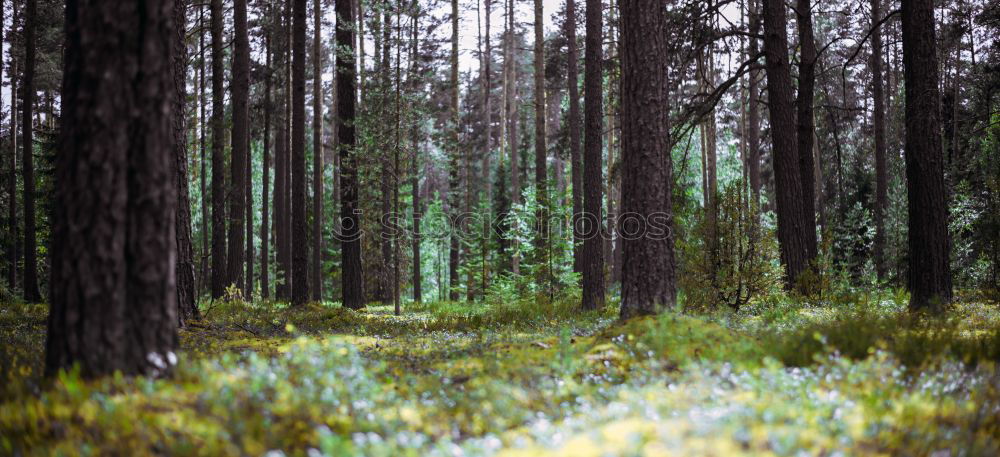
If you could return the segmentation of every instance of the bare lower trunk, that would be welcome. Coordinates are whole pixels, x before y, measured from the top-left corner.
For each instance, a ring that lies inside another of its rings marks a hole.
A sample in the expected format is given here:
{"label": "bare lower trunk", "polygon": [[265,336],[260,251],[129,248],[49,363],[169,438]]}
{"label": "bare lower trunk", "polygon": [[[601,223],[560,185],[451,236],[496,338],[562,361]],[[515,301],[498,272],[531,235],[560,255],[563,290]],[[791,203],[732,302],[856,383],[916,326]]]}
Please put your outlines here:
{"label": "bare lower trunk", "polygon": [[190,200],[189,191],[187,145],[186,136],[187,130],[185,104],[186,97],[187,55],[185,42],[186,30],[186,1],[175,1],[173,15],[174,34],[172,67],[173,71],[174,105],[173,133],[174,147],[174,184],[177,190],[176,233],[177,262],[176,269],[178,318],[182,326],[187,320],[200,318],[196,304],[195,271],[193,256]]}
{"label": "bare lower trunk", "polygon": [[[585,115],[584,147],[579,191],[582,207],[579,223],[574,225],[583,241],[580,263],[582,277],[582,309],[587,310],[601,309],[605,304],[605,263],[604,246],[608,233],[603,230],[602,200],[603,178],[602,174],[603,130],[603,22],[601,0],[586,0],[585,73],[584,77],[585,95]],[[579,157],[575,157],[573,166],[574,172],[574,201],[577,196],[577,173]]]}
{"label": "bare lower trunk", "polygon": [[808,224],[803,205],[803,189],[797,150],[793,95],[787,52],[786,12],[784,3],[779,0],[764,0],[763,16],[764,20],[767,85],[773,147],[773,165],[775,176],[775,191],[777,198],[778,232],[782,263],[785,267],[786,288],[792,288],[800,273],[806,269],[809,257],[808,230],[815,230]]}
{"label": "bare lower trunk", "polygon": [[936,53],[934,7],[932,0],[909,0],[902,3],[903,54],[905,78],[905,107],[906,131],[905,154],[909,211],[908,224],[910,263],[909,269],[910,309],[940,311],[952,298],[952,280],[949,261],[950,241],[947,226],[948,217],[939,116],[938,63]]}
{"label": "bare lower trunk", "polygon": [[212,84],[212,176],[211,184],[212,202],[212,298],[217,299],[223,297],[226,289],[230,283],[227,275],[225,205],[226,201],[224,139],[224,103],[223,94],[224,90],[223,49],[223,11],[222,0],[211,0],[210,6],[211,12]]}
{"label": "bare lower trunk", "polygon": [[322,10],[320,0],[313,0],[314,13],[313,44],[313,139],[313,189],[312,252],[311,287],[312,300],[318,302],[322,300],[323,291],[322,258],[324,244],[322,231],[324,196],[324,176],[325,168],[324,164],[323,129],[323,91],[321,78],[322,66],[321,24]]}
{"label": "bare lower trunk", "polygon": [[669,230],[672,225],[671,200],[672,165],[668,150],[668,126],[666,19],[658,0],[622,0],[620,4],[621,15],[622,101],[623,113],[622,136],[622,171],[623,201],[622,214],[635,214],[639,217],[620,219],[619,228],[626,235],[640,228],[646,232],[642,237],[624,236],[621,318],[652,314],[673,306],[676,300],[674,242]]}
{"label": "bare lower trunk", "polygon": [[35,212],[35,190],[33,156],[33,119],[35,60],[35,40],[36,0],[26,0],[24,33],[25,45],[25,65],[22,89],[22,146],[22,178],[24,214],[24,244],[23,251],[24,255],[23,278],[22,284],[24,300],[30,303],[39,303],[42,299],[38,282],[37,250]]}
{"label": "bare lower trunk", "polygon": [[807,248],[808,262],[817,256],[817,251],[815,206],[816,194],[815,189],[813,148],[815,132],[814,103],[815,72],[817,53],[813,33],[811,7],[811,0],[797,0],[796,15],[799,34],[799,45],[800,51],[798,92],[796,102],[797,118],[796,135],[802,191],[802,211],[806,227],[805,239]]}
{"label": "bare lower trunk", "polygon": [[247,32],[247,0],[234,0],[234,50],[233,54],[231,91],[232,97],[232,132],[231,136],[232,146],[230,164],[230,183],[227,198],[229,202],[229,223],[227,259],[228,263],[228,283],[240,288],[245,298],[248,291],[245,286],[244,269],[246,208],[246,168],[249,156],[249,41]]}
{"label": "bare lower trunk", "polygon": [[339,50],[336,57],[337,76],[338,142],[341,169],[341,209],[342,231],[340,235],[342,250],[342,284],[343,306],[352,309],[364,308],[359,218],[358,183],[357,161],[354,150],[356,141],[354,124],[355,116],[357,83],[355,69],[354,28],[354,0],[342,0],[335,3],[337,18],[336,39]]}
{"label": "bare lower trunk", "polygon": [[[459,15],[458,0],[452,0],[451,20],[452,24],[450,86],[450,111],[451,123],[449,127],[451,144],[449,174],[449,209],[453,223],[457,218],[460,205],[460,170],[459,157],[461,153],[459,131],[460,118],[459,113],[459,53]],[[457,227],[452,226],[450,239],[449,254],[449,299],[453,301],[458,300],[459,296],[458,284],[459,280],[460,242],[457,232]]]}
{"label": "bare lower trunk", "polygon": [[52,288],[46,347],[46,375],[52,376],[77,364],[86,378],[119,372],[129,375],[166,375],[176,362],[177,332],[175,217],[173,110],[175,106],[172,55],[174,42],[173,1],[95,2],[68,0],[66,7],[67,32],[62,107],[61,151],[56,162],[56,192],[53,216]]}
{"label": "bare lower trunk", "polygon": [[873,30],[871,40],[872,53],[870,63],[872,75],[872,85],[874,104],[873,124],[874,132],[876,189],[873,215],[875,224],[875,236],[873,250],[873,258],[879,280],[886,280],[887,269],[884,256],[886,239],[885,228],[885,214],[888,207],[888,176],[886,150],[885,121],[885,100],[882,77],[882,34],[877,25],[882,19],[881,6],[882,0],[871,0]]}

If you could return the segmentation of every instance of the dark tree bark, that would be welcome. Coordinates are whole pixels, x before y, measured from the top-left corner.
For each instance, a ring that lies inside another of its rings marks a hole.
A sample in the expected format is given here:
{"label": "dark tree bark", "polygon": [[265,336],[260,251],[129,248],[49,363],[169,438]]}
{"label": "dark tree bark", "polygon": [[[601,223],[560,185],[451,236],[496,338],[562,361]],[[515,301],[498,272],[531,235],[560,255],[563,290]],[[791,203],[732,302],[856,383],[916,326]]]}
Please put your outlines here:
{"label": "dark tree bark", "polygon": [[805,217],[803,190],[796,144],[796,136],[791,77],[789,70],[785,4],[779,0],[763,0],[763,19],[767,82],[767,88],[769,96],[770,129],[773,142],[773,164],[775,176],[775,191],[777,198],[778,236],[781,253],[781,260],[785,268],[786,287],[791,288],[800,274],[808,266],[808,231],[812,230]]}
{"label": "dark tree bark", "polygon": [[[18,257],[17,253],[18,235],[16,187],[17,150],[16,145],[16,123],[14,119],[16,112],[16,106],[15,97],[11,97],[10,150],[8,179],[6,183],[9,203],[7,217],[7,239],[6,252],[8,263],[6,273],[7,285],[12,292],[16,289],[17,279],[17,267]],[[11,81],[12,93],[16,93],[16,65],[12,64],[7,70]],[[3,43],[3,24],[0,22],[0,43]],[[2,69],[3,59],[0,57],[0,76],[2,76]],[[0,11],[3,11],[3,0],[0,0]],[[15,4],[15,15],[16,19],[16,2]]]}
{"label": "dark tree bark", "polygon": [[582,273],[583,257],[583,241],[580,231],[579,223],[583,210],[583,161],[581,155],[580,115],[579,92],[578,59],[576,5],[576,0],[566,0],[566,18],[567,56],[568,62],[567,81],[569,101],[568,105],[568,127],[571,168],[572,197],[573,211],[573,272]]}
{"label": "dark tree bark", "polygon": [[205,91],[206,84],[205,49],[204,37],[206,32],[204,13],[206,4],[202,4],[199,8],[199,76],[198,94],[199,106],[199,143],[200,149],[199,153],[200,165],[200,187],[202,219],[201,245],[202,243],[200,274],[200,289],[208,289],[210,284],[209,277],[209,221],[210,215],[208,203],[207,171],[206,162],[207,149],[206,136],[206,116],[205,109],[207,102]]}
{"label": "dark tree bark", "polygon": [[223,13],[222,0],[211,0],[210,6],[212,71],[212,178],[211,182],[212,204],[212,298],[216,299],[224,297],[226,288],[230,284],[227,274],[225,205],[226,201],[224,139],[224,102],[223,35]]}
{"label": "dark tree bark", "polygon": [[283,86],[282,149],[284,168],[282,231],[283,235],[279,238],[283,266],[284,280],[283,298],[291,303],[295,278],[293,262],[293,213],[292,200],[293,196],[292,133],[292,62],[293,28],[292,1],[284,1],[283,54]]}
{"label": "dark tree bark", "polygon": [[458,228],[454,224],[458,217],[460,202],[460,168],[459,160],[461,153],[459,131],[460,118],[459,107],[459,62],[458,58],[459,40],[459,15],[458,0],[451,0],[452,10],[451,14],[452,30],[450,64],[450,111],[451,123],[449,127],[451,144],[449,174],[449,212],[452,223],[450,239],[449,256],[449,299],[456,302],[459,298],[458,281],[459,283],[460,242],[458,234]]}
{"label": "dark tree bark", "polygon": [[882,75],[882,35],[878,24],[882,19],[881,4],[883,0],[871,0],[871,10],[873,29],[871,40],[872,51],[870,65],[872,76],[872,87],[874,103],[873,110],[873,116],[876,189],[873,215],[875,226],[875,236],[873,250],[873,258],[878,279],[885,280],[887,271],[884,255],[886,238],[885,229],[885,214],[888,207],[888,176],[886,150],[885,103]]}
{"label": "dark tree bark", "polygon": [[[534,130],[536,203],[538,208],[536,214],[536,233],[535,246],[540,254],[538,260],[548,265],[549,253],[548,227],[549,203],[547,184],[547,158],[546,107],[544,51],[544,31],[543,0],[534,0],[534,107],[535,111]],[[549,284],[551,274],[545,266],[544,280]]]}
{"label": "dark tree bark", "polygon": [[176,232],[177,261],[176,268],[178,318],[181,326],[188,320],[200,318],[196,303],[195,272],[193,256],[190,200],[188,179],[187,132],[185,103],[186,97],[187,60],[186,31],[186,0],[174,0],[173,20],[174,32],[173,51],[174,117],[173,121],[174,159],[175,174],[174,181],[177,191]]}
{"label": "dark tree bark", "polygon": [[[270,263],[270,238],[270,219],[268,197],[270,174],[270,132],[272,128],[272,73],[271,24],[266,25],[265,36],[265,91],[264,114],[263,143],[263,181],[261,198],[262,206],[262,219],[260,235],[261,241],[261,294],[264,299],[270,298],[270,279],[269,275]],[[272,8],[268,5],[267,13],[272,15]]]}
{"label": "dark tree bark", "polygon": [[[505,66],[507,66],[507,96],[506,105],[507,115],[508,143],[510,150],[511,198],[512,205],[521,204],[520,165],[520,157],[518,131],[518,122],[519,118],[518,101],[517,66],[516,60],[518,53],[514,43],[515,27],[515,5],[514,0],[508,0],[507,6],[506,45]],[[512,272],[517,276],[520,272],[520,256],[516,252],[512,258]],[[515,246],[518,241],[514,240]]]}
{"label": "dark tree bark", "polygon": [[[760,132],[761,128],[759,104],[759,95],[760,71],[756,69],[751,69],[749,76],[748,90],[747,139],[746,168],[750,187],[754,195],[754,202],[759,203],[761,190],[760,143]],[[760,10],[760,2],[751,0],[749,23],[751,35],[758,35],[761,27]],[[751,37],[748,44],[750,58],[755,58],[759,52],[759,39]]]}
{"label": "dark tree bark", "polygon": [[[413,211],[413,237],[412,246],[413,268],[413,298],[416,303],[422,303],[421,244],[422,240],[421,231],[421,222],[423,207],[420,196],[420,120],[415,118],[411,125],[411,142],[413,150],[411,164],[411,184]],[[414,16],[411,34],[411,72],[412,90],[417,90],[419,86],[417,60],[419,43],[418,38],[419,16]],[[413,0],[413,10],[416,15],[418,0]]]}
{"label": "dark tree bark", "polygon": [[[391,212],[392,182],[392,173],[390,161],[390,131],[388,123],[380,123],[375,128],[378,136],[380,185],[381,212],[379,220],[381,227],[379,240],[381,251],[381,264],[379,278],[380,291],[379,299],[383,305],[393,304],[392,285],[393,248],[387,218]],[[373,32],[376,36],[376,52],[375,56],[377,88],[375,103],[378,107],[380,119],[388,120],[390,113],[389,102],[391,19],[387,8],[383,7],[381,21],[376,12],[376,20]]]}
{"label": "dark tree bark", "polygon": [[342,284],[343,306],[352,309],[360,309],[364,307],[364,297],[361,254],[357,159],[355,155],[356,138],[355,121],[357,83],[355,65],[354,16],[354,0],[342,0],[335,3],[335,11],[337,16],[336,37],[338,51],[336,56],[337,80],[337,124],[338,144],[341,167],[341,224]]}
{"label": "dark tree bark", "polygon": [[[602,228],[603,223],[602,210],[602,193],[604,181],[602,176],[603,134],[603,16],[601,0],[587,0],[586,7],[585,69],[585,114],[584,153],[580,183],[583,205],[582,211],[583,243],[581,256],[582,284],[582,308],[586,310],[601,309],[605,303],[604,243],[606,234]],[[577,185],[574,180],[574,200]],[[577,169],[578,165],[575,161],[572,168]]]}
{"label": "dark tree bark", "polygon": [[322,10],[320,0],[313,0],[314,16],[313,39],[313,118],[312,122],[313,136],[313,183],[312,260],[311,280],[312,286],[312,300],[318,302],[322,300],[323,279],[322,270],[323,235],[322,233],[324,190],[323,184],[324,172],[324,155],[322,138],[323,134],[323,114],[322,109],[323,91],[321,77],[322,62],[321,25]]}
{"label": "dark tree bark", "polygon": [[292,85],[292,124],[291,179],[292,221],[292,304],[299,305],[306,303],[309,298],[308,262],[309,256],[306,191],[305,128],[305,74],[306,0],[293,0]]}
{"label": "dark tree bark", "polygon": [[391,222],[393,229],[392,239],[393,245],[393,294],[394,312],[397,316],[401,314],[400,289],[401,278],[400,265],[402,258],[398,233],[395,229],[398,227],[397,218],[400,213],[400,200],[399,193],[401,170],[400,166],[402,117],[401,82],[402,24],[402,0],[397,0],[396,7],[396,41],[395,76],[395,140],[393,156],[393,208],[394,216]]}
{"label": "dark tree bark", "polygon": [[127,375],[165,375],[176,362],[177,330],[175,267],[175,219],[173,110],[175,106],[172,55],[175,38],[173,27],[173,1],[106,2],[91,0],[67,0],[65,66],[62,96],[61,154],[57,155],[53,235],[52,302],[46,344],[46,375],[51,376],[78,363],[85,377],[101,376],[119,370]]}
{"label": "dark tree bark", "polygon": [[[482,161],[482,183],[485,187],[484,201],[492,202],[492,188],[491,165],[493,140],[492,117],[492,67],[491,22],[492,0],[484,0],[485,14],[485,24],[483,66],[482,73],[484,106],[483,110],[485,129],[485,149]],[[490,231],[486,231],[486,235],[490,236]],[[486,285],[484,282],[484,291]]]}
{"label": "dark tree bark", "polygon": [[902,34],[905,86],[905,156],[909,212],[908,222],[910,309],[940,311],[952,298],[952,278],[950,268],[950,241],[947,227],[948,215],[943,169],[942,144],[939,117],[938,63],[936,52],[934,6],[932,0],[903,0],[902,5]]}
{"label": "dark tree bark", "polygon": [[275,288],[277,300],[289,301],[291,293],[290,246],[289,240],[290,212],[289,196],[290,176],[288,131],[289,121],[289,62],[288,47],[289,43],[290,3],[286,1],[283,12],[278,18],[281,24],[279,28],[280,46],[278,68],[281,74],[280,83],[281,88],[278,104],[279,108],[275,155],[274,226],[277,283]]}
{"label": "dark tree bark", "polygon": [[228,263],[228,284],[234,284],[246,293],[244,273],[244,261],[245,248],[244,239],[246,211],[246,166],[248,159],[249,149],[249,43],[247,25],[247,0],[234,0],[234,48],[232,66],[231,96],[232,100],[232,131],[231,138],[232,144],[230,164],[230,187],[227,196],[229,203]]}
{"label": "dark tree bark", "polygon": [[24,240],[23,293],[25,302],[38,303],[42,300],[38,283],[37,268],[37,253],[35,207],[35,189],[33,159],[33,119],[35,60],[35,44],[36,0],[26,0],[24,33],[25,47],[25,65],[22,89],[22,172],[24,217]]}
{"label": "dark tree bark", "polygon": [[[484,200],[488,209],[493,200],[492,187],[493,183],[491,162],[493,153],[492,102],[492,67],[491,22],[492,0],[484,0],[485,14],[485,34],[484,38],[485,48],[483,56],[482,74],[483,88],[483,112],[485,128],[485,145],[482,160],[481,181],[485,187]],[[490,247],[493,230],[486,230],[482,233],[483,237],[481,244],[481,261],[482,289],[484,296],[490,282]],[[486,215],[493,216],[492,212],[487,209]]]}
{"label": "dark tree bark", "polygon": [[810,261],[816,257],[817,253],[815,194],[815,164],[813,155],[815,135],[814,102],[815,73],[817,53],[813,32],[811,8],[811,0],[797,0],[796,13],[800,51],[798,92],[796,102],[797,120],[796,131],[797,146],[803,199],[802,206],[804,221],[806,228],[805,238],[807,250],[807,260]]}
{"label": "dark tree bark", "polygon": [[647,230],[641,237],[624,236],[621,318],[625,319],[636,316],[654,314],[664,307],[673,307],[676,298],[674,244],[670,231],[672,224],[671,201],[672,166],[668,146],[668,94],[666,42],[666,20],[662,2],[655,0],[622,0],[620,4],[622,47],[622,169],[623,215],[634,214],[640,218],[623,218],[619,228],[624,234],[632,233],[637,226]]}

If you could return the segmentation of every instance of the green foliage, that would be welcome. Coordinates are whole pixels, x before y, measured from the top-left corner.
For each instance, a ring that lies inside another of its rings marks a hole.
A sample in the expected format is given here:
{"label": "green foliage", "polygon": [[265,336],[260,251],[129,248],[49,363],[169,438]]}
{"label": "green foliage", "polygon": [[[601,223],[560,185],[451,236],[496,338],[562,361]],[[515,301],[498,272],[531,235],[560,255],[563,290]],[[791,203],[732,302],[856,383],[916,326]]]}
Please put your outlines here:
{"label": "green foliage", "polygon": [[680,282],[685,297],[684,306],[690,310],[715,310],[722,306],[738,310],[762,295],[776,291],[780,287],[781,273],[774,233],[764,228],[761,222],[761,216],[756,203],[752,202],[745,184],[740,179],[724,187],[718,198],[718,217],[713,238],[713,228],[707,214],[702,214],[691,236],[679,240],[683,265]]}
{"label": "green foliage", "polygon": [[539,302],[514,294],[508,302],[412,304],[404,316],[395,316],[387,305],[359,312],[319,304],[290,308],[280,304],[231,300],[205,306],[204,318],[181,331],[181,361],[174,378],[154,380],[116,376],[85,382],[72,370],[45,384],[38,382],[46,307],[8,304],[0,308],[2,391],[0,402],[0,455],[266,455],[471,456],[732,455],[800,455],[821,452],[840,455],[993,455],[1000,450],[1000,423],[993,412],[1000,406],[996,360],[1000,314],[994,306],[964,303],[941,320],[904,315],[905,295],[888,295],[826,308],[791,304],[781,295],[764,295],[737,313],[692,316],[677,312],[615,323],[615,308],[580,315],[573,300]]}
{"label": "green foliage", "polygon": [[972,305],[963,306],[944,316],[937,317],[910,314],[905,309],[905,302],[875,302],[851,304],[838,309],[823,311],[827,315],[820,319],[807,320],[788,332],[768,332],[764,337],[776,358],[790,366],[812,365],[817,357],[824,357],[831,353],[856,360],[866,359],[877,350],[884,350],[892,354],[903,366],[916,370],[923,369],[930,363],[938,363],[942,356],[974,366],[986,361],[1000,362],[1000,313],[995,309]]}

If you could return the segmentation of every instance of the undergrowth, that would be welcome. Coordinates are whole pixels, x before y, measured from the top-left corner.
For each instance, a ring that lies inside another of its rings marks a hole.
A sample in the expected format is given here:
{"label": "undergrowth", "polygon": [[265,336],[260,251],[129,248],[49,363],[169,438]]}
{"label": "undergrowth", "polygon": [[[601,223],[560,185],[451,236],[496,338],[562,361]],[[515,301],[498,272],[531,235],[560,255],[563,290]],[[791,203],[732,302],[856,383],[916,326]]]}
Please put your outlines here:
{"label": "undergrowth", "polygon": [[110,377],[86,382],[71,370],[48,382],[40,378],[46,307],[16,304],[0,306],[0,455],[364,455],[368,456],[545,455],[588,456],[623,455],[995,455],[1000,451],[1000,311],[993,305],[962,303],[942,317],[913,316],[906,312],[903,299],[890,293],[823,305],[782,298],[758,301],[736,312],[696,315],[675,312],[618,323],[614,308],[580,314],[571,301],[495,300],[488,303],[410,303],[399,317],[388,307],[371,307],[357,313],[329,303],[295,307],[272,303],[221,302],[202,305],[204,318],[181,330],[181,362],[170,379]]}

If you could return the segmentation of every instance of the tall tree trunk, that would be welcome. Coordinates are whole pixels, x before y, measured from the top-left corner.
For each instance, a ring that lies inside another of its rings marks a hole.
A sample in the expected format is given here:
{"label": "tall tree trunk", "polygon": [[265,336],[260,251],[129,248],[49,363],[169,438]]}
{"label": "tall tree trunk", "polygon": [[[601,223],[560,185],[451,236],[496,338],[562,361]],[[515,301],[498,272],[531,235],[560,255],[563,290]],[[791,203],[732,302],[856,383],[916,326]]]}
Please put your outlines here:
{"label": "tall tree trunk", "polygon": [[322,64],[321,22],[322,10],[320,0],[313,0],[314,13],[313,36],[313,139],[313,209],[312,232],[313,239],[312,248],[313,253],[311,277],[312,289],[312,300],[318,302],[322,300],[323,279],[322,270],[323,237],[322,233],[324,190],[323,184],[324,172],[323,127],[323,92],[321,76]]}
{"label": "tall tree trunk", "polygon": [[[458,0],[452,0],[451,20],[452,24],[451,51],[450,60],[451,64],[450,77],[450,111],[451,123],[449,127],[451,144],[449,174],[449,208],[453,222],[458,219],[460,183],[459,157],[461,153],[459,133],[460,118],[459,113],[459,51],[459,15]],[[450,238],[449,257],[449,300],[456,301],[459,297],[458,285],[459,279],[460,245],[457,227],[452,226]]]}
{"label": "tall tree trunk", "polygon": [[35,207],[35,184],[34,179],[32,125],[33,119],[35,59],[35,40],[36,0],[26,0],[24,33],[25,47],[25,65],[22,88],[22,172],[24,217],[24,247],[23,286],[24,300],[30,303],[39,303],[42,299],[38,283]]}
{"label": "tall tree trunk", "polygon": [[[381,254],[381,262],[379,284],[381,289],[379,299],[383,305],[392,304],[392,255],[393,251],[391,234],[387,223],[391,208],[392,184],[391,167],[389,153],[391,146],[389,135],[390,131],[387,124],[379,123],[375,128],[378,133],[379,149],[378,155],[380,178],[381,216],[379,220],[381,224],[380,242]],[[383,120],[389,117],[389,88],[391,25],[391,19],[387,8],[382,6],[382,20],[377,20],[373,31],[376,35],[376,41],[377,89],[376,93],[379,116]]]}
{"label": "tall tree trunk", "polygon": [[582,273],[583,265],[583,240],[579,226],[583,208],[583,162],[581,154],[580,114],[579,93],[577,25],[575,0],[566,0],[566,29],[568,69],[567,74],[567,84],[569,100],[568,107],[568,123],[569,145],[571,165],[572,201],[573,209],[573,272]]}
{"label": "tall tree trunk", "polygon": [[[411,125],[411,141],[413,149],[411,163],[411,186],[413,210],[413,237],[412,246],[413,268],[412,276],[413,286],[413,298],[416,303],[422,303],[421,245],[422,240],[421,231],[421,221],[423,209],[420,193],[420,120],[415,117]],[[419,44],[418,40],[419,8],[418,0],[413,0],[413,23],[411,33],[411,47],[410,66],[411,90],[415,91],[419,88],[417,60]]]}
{"label": "tall tree trunk", "polygon": [[[605,272],[604,243],[607,233],[603,230],[602,203],[603,178],[602,174],[603,136],[603,14],[601,0],[586,0],[585,72],[584,78],[585,94],[585,115],[584,147],[581,176],[577,176],[580,157],[574,158],[574,204],[577,197],[578,177],[582,202],[580,234],[583,240],[580,264],[582,275],[582,308],[586,310],[601,309],[605,301]],[[571,5],[573,0],[567,0]]]}
{"label": "tall tree trunk", "polygon": [[766,58],[767,88],[769,96],[770,128],[773,144],[773,164],[775,176],[775,192],[777,197],[778,237],[781,253],[781,260],[785,268],[786,289],[794,286],[799,274],[806,269],[809,257],[808,230],[815,230],[807,223],[803,206],[804,199],[802,181],[796,145],[796,136],[791,77],[789,70],[785,4],[780,0],[763,0],[763,23],[765,34],[764,42]]}
{"label": "tall tree trunk", "polygon": [[948,216],[943,168],[942,145],[939,116],[938,63],[936,52],[934,6],[932,0],[904,0],[902,4],[902,33],[905,86],[905,155],[909,209],[908,222],[908,243],[910,259],[909,275],[910,309],[940,311],[952,298],[952,279],[949,262],[950,242],[947,226]]}
{"label": "tall tree trunk", "polygon": [[392,220],[393,266],[393,297],[394,311],[397,316],[401,314],[400,291],[401,276],[400,271],[400,265],[402,258],[398,233],[398,218],[400,214],[400,203],[399,190],[401,170],[400,165],[402,120],[401,113],[402,106],[401,91],[402,14],[403,0],[397,0],[396,7],[396,47],[395,70],[395,138],[393,164],[393,216]]}
{"label": "tall tree trunk", "polygon": [[[760,71],[753,67],[749,74],[748,97],[746,167],[750,188],[754,195],[754,202],[759,204],[761,191],[760,142],[760,136],[761,127],[759,105],[759,95]],[[759,1],[751,0],[749,16],[749,27],[752,35],[749,40],[749,58],[753,59],[756,65],[759,50],[759,41],[756,37],[761,28],[760,5]]]}
{"label": "tall tree trunk", "polygon": [[[485,24],[483,66],[482,75],[483,83],[484,113],[485,134],[486,138],[484,155],[482,159],[482,183],[485,187],[484,201],[488,204],[492,201],[492,188],[491,165],[493,140],[492,117],[492,64],[491,25],[492,0],[484,0],[485,12]],[[487,238],[492,231],[485,231]],[[484,281],[484,290],[487,285]]]}
{"label": "tall tree trunk", "polygon": [[797,120],[796,133],[798,156],[803,199],[802,206],[805,228],[805,237],[807,252],[807,262],[817,257],[815,191],[813,147],[815,134],[814,103],[815,72],[817,55],[812,24],[811,0],[797,0],[796,13],[800,49],[798,94],[796,101]]}
{"label": "tall tree trunk", "polygon": [[211,0],[210,6],[211,12],[212,86],[212,184],[212,298],[217,299],[223,297],[230,282],[227,275],[225,206],[226,200],[224,138],[224,101],[223,36],[223,9],[222,0]]}
{"label": "tall tree trunk", "polygon": [[[261,294],[264,299],[270,298],[270,278],[269,274],[270,264],[270,242],[269,238],[270,230],[270,219],[268,197],[270,174],[270,132],[272,128],[272,68],[271,29],[272,25],[270,21],[265,27],[265,69],[264,73],[265,85],[263,142],[263,178],[261,199],[262,213],[262,218],[260,234],[261,242],[261,257],[260,268]],[[269,16],[273,13],[269,3],[266,12]]]}
{"label": "tall tree trunk", "polygon": [[[492,0],[484,0],[485,12],[485,33],[484,40],[485,46],[482,71],[484,107],[485,145],[482,161],[482,182],[485,187],[485,191],[483,199],[487,217],[492,217],[492,213],[489,209],[493,200],[492,187],[493,183],[491,163],[493,153],[492,104],[492,64],[491,25]],[[483,238],[481,242],[481,261],[482,289],[484,296],[490,283],[489,265],[490,255],[490,242],[493,232],[490,227],[482,231]]]}
{"label": "tall tree trunk", "polygon": [[228,282],[237,286],[246,294],[244,274],[244,259],[245,249],[244,238],[246,210],[245,175],[249,151],[249,99],[249,44],[247,26],[247,0],[234,0],[234,50],[233,54],[231,91],[232,101],[232,131],[231,138],[232,144],[230,166],[230,186],[227,198],[229,202],[229,225],[227,258],[229,275]]}
{"label": "tall tree trunk", "polygon": [[622,0],[620,5],[622,34],[622,81],[623,203],[622,214],[638,214],[643,220],[622,220],[620,226],[624,233],[630,233],[634,222],[649,222],[643,237],[624,237],[624,254],[621,314],[622,319],[656,313],[663,307],[673,307],[676,298],[674,244],[670,231],[672,225],[671,206],[672,168],[668,145],[668,94],[666,42],[666,19],[660,0]]}
{"label": "tall tree trunk", "polygon": [[196,304],[195,271],[193,256],[190,200],[188,178],[188,162],[186,133],[187,129],[185,104],[186,98],[187,65],[186,20],[187,0],[175,0],[172,20],[174,28],[173,55],[174,113],[173,125],[174,143],[174,182],[177,190],[176,237],[177,258],[176,269],[178,318],[181,325],[189,319],[199,319],[199,312]]}
{"label": "tall tree trunk", "polygon": [[[10,140],[10,153],[7,186],[8,199],[9,203],[7,218],[8,235],[6,250],[8,265],[6,273],[7,285],[12,293],[16,289],[17,279],[17,270],[18,254],[17,250],[18,240],[16,181],[17,155],[16,138],[16,97],[12,96],[10,109],[11,119],[9,136]],[[12,63],[7,69],[11,84],[11,93],[16,95],[16,63]],[[0,43],[3,43],[3,21],[0,21]],[[14,17],[16,20],[16,0],[13,5],[15,12]],[[0,0],[0,11],[3,11],[3,1]],[[12,32],[15,26],[16,21],[12,21]],[[0,69],[4,61],[0,57]],[[0,76],[2,76],[2,70],[0,70]]]}
{"label": "tall tree trunk", "polygon": [[201,289],[209,289],[210,282],[209,277],[209,214],[206,157],[207,153],[206,130],[206,112],[207,98],[205,93],[206,87],[205,45],[204,40],[206,27],[204,15],[206,4],[202,4],[199,8],[199,81],[198,90],[199,112],[199,135],[200,183],[201,217],[202,222],[201,239],[202,244],[200,273],[199,280]]}
{"label": "tall tree trunk", "polygon": [[340,236],[342,247],[342,284],[343,306],[352,309],[360,309],[364,307],[364,298],[361,255],[357,160],[354,149],[356,144],[355,117],[357,83],[355,69],[354,18],[353,10],[354,0],[342,0],[335,3],[337,18],[336,36],[338,52],[336,64],[337,72],[338,146],[342,171],[341,194],[341,210],[342,232]]}
{"label": "tall tree trunk", "polygon": [[278,276],[280,280],[276,286],[276,298],[285,301],[290,299],[292,283],[290,249],[290,204],[289,197],[290,179],[289,138],[290,58],[289,53],[290,37],[290,2],[286,1],[281,16],[280,38],[281,48],[278,66],[281,76],[280,80],[279,121],[276,140],[275,179],[275,226],[274,233]]}
{"label": "tall tree trunk", "polygon": [[299,305],[306,303],[309,298],[308,263],[308,227],[306,205],[305,123],[305,72],[306,0],[293,0],[292,83],[292,142],[291,161],[292,239],[292,304]]}
{"label": "tall tree trunk", "polygon": [[[715,267],[718,257],[718,178],[717,128],[715,107],[710,107],[699,125],[700,129],[703,171],[703,196],[707,227],[707,261],[711,268],[714,282]],[[710,93],[714,90],[715,80],[714,49],[708,45],[702,52],[698,65],[699,80],[702,93]],[[714,34],[714,14],[708,18],[709,26]]]}
{"label": "tall tree trunk", "polygon": [[873,250],[874,262],[878,279],[886,280],[887,270],[884,255],[886,239],[885,226],[885,214],[888,207],[888,176],[886,150],[885,103],[882,75],[882,34],[878,24],[882,19],[881,4],[883,0],[872,0],[871,5],[873,30],[871,40],[872,51],[870,64],[872,75],[872,85],[874,104],[873,124],[874,132],[876,188],[874,211],[875,235]]}
{"label": "tall tree trunk", "polygon": [[68,0],[66,7],[66,40],[61,141],[62,152],[57,157],[53,235],[52,308],[49,315],[46,349],[46,374],[51,376],[78,363],[84,376],[91,377],[120,371],[127,375],[160,375],[168,373],[177,360],[177,311],[175,275],[175,219],[173,110],[175,106],[172,55],[175,38],[173,27],[173,1],[104,2],[91,0]]}
{"label": "tall tree trunk", "polygon": [[[548,217],[549,213],[548,206],[547,171],[546,105],[544,51],[544,29],[543,0],[534,0],[534,106],[535,110],[534,129],[536,203],[538,208],[536,214],[536,248],[540,254],[539,261],[545,265],[549,263]],[[543,278],[546,283],[550,283],[551,272],[547,268],[542,268],[545,273]]]}
{"label": "tall tree trunk", "polygon": [[[508,142],[510,150],[511,196],[512,206],[521,203],[519,142],[517,133],[519,115],[518,102],[517,67],[516,57],[518,53],[515,44],[515,5],[514,0],[508,0],[507,7],[507,30],[506,34],[507,44],[505,63],[507,67],[507,99],[506,104],[508,128]],[[512,258],[512,270],[515,275],[520,274],[520,256],[515,252]],[[515,238],[513,241],[516,252],[518,242]]]}

